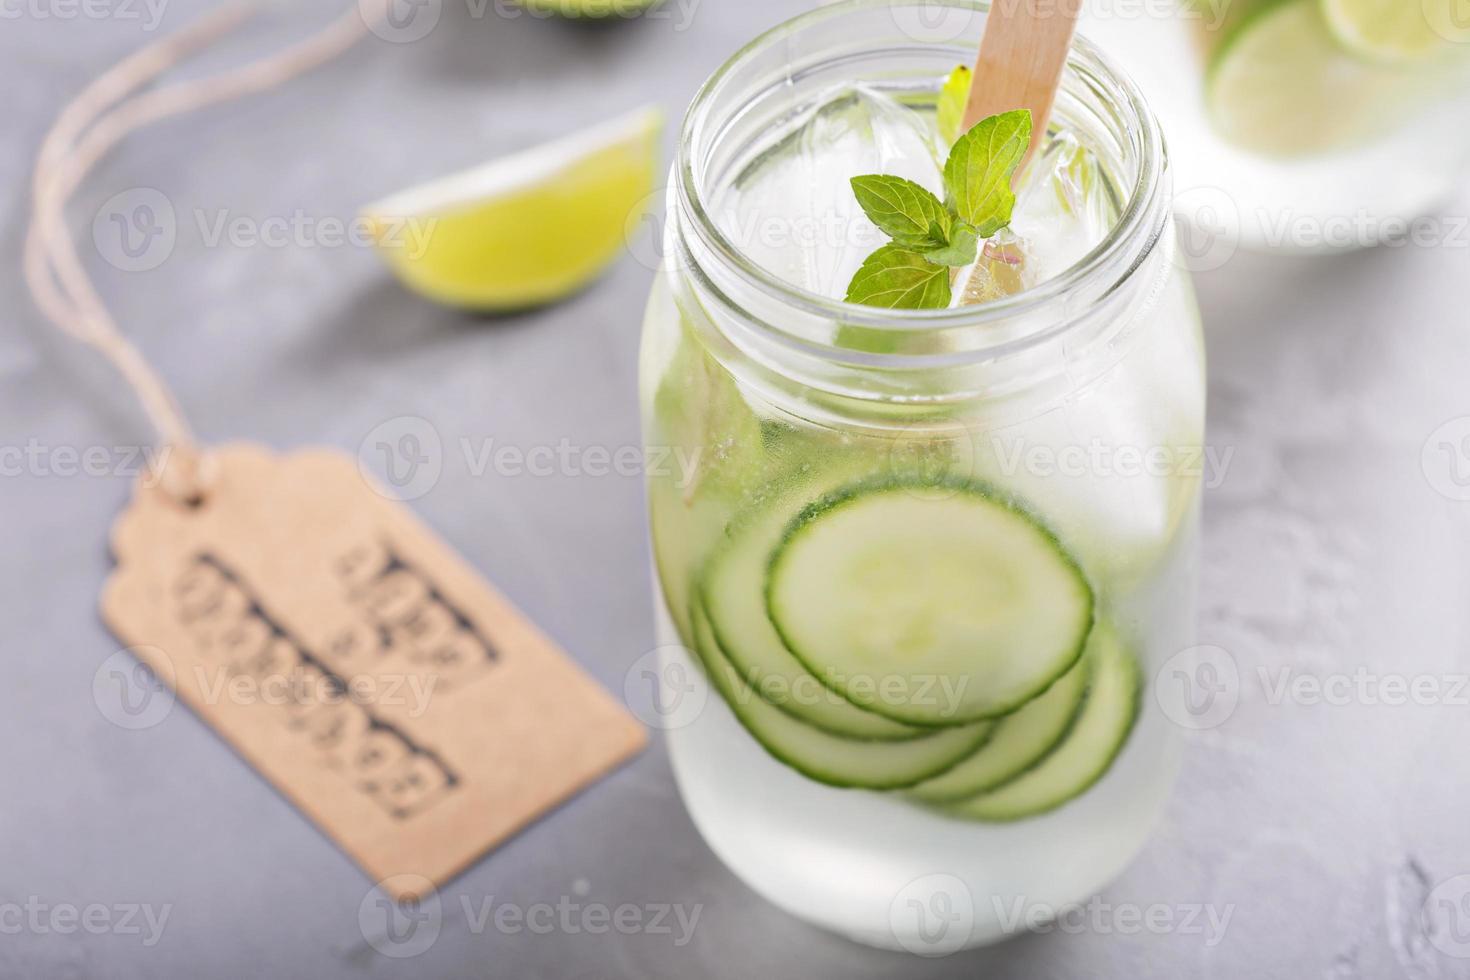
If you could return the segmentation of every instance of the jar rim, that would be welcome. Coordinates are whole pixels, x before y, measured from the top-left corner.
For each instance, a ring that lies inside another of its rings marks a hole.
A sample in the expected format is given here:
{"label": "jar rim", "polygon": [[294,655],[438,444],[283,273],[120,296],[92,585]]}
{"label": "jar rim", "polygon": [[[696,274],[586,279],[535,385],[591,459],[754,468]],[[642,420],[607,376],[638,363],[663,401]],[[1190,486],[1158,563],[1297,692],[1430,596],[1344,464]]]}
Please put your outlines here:
{"label": "jar rim", "polygon": [[[1137,172],[1124,207],[1106,236],[1083,257],[1054,277],[1018,293],[981,304],[944,309],[890,310],[855,304],[820,294],[785,280],[747,255],[728,235],[705,206],[700,136],[715,98],[735,72],[767,48],[793,34],[850,13],[887,8],[893,11],[906,2],[989,15],[990,0],[840,0],[792,18],[758,36],[728,59],[697,91],[680,130],[675,186],[676,203],[704,248],[745,286],[799,312],[853,326],[886,331],[929,331],[976,327],[1024,316],[1066,300],[1080,286],[1106,276],[1108,270],[1122,266],[1113,281],[1104,283],[1103,297],[1117,289],[1150,255],[1168,223],[1168,208],[1158,206],[1167,164],[1167,152],[1159,124],[1137,84],[1113,61],[1083,36],[1075,37],[1066,70],[1100,82],[1111,109],[1117,111],[1136,154]],[[1003,341],[997,347],[1030,346],[1069,326],[1065,321],[1053,327]]]}

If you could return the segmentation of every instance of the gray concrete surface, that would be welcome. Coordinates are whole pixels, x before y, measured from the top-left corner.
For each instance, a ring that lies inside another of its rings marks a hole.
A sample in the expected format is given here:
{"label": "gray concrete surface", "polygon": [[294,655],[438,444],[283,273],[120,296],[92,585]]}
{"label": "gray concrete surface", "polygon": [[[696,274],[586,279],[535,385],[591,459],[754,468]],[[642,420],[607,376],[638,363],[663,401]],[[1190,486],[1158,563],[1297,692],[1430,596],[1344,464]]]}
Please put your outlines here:
{"label": "gray concrete surface", "polygon": [[[862,949],[788,919],[751,894],[708,852],[682,810],[661,745],[521,835],[444,889],[439,938],[414,958],[392,959],[367,942],[357,914],[370,884],[344,856],[185,709],[140,732],[114,726],[92,698],[93,675],[117,647],[95,616],[109,522],[128,494],[126,475],[62,476],[66,448],[138,446],[148,431],[131,399],[94,355],[47,331],[17,275],[32,151],[54,112],[90,77],[151,37],[148,6],[20,0],[0,7],[0,179],[0,440],[11,464],[0,482],[0,612],[5,630],[0,706],[0,975],[7,978],[386,977],[607,978],[881,977],[1426,979],[1470,975],[1462,874],[1470,873],[1467,691],[1458,686],[1470,644],[1469,492],[1470,406],[1466,242],[1309,260],[1242,256],[1198,279],[1211,348],[1211,444],[1234,454],[1226,479],[1207,495],[1201,641],[1227,649],[1239,668],[1241,701],[1225,724],[1193,738],[1183,778],[1161,831],[1129,871],[1100,897],[1113,908],[1165,906],[1175,927],[1154,930],[1118,913],[976,953],[926,961]],[[794,0],[709,0],[656,19],[599,27],[472,13],[462,0],[444,0],[441,26],[415,44],[371,43],[291,89],[156,127],[112,154],[79,197],[73,223],[85,241],[92,217],[114,193],[157,188],[183,216],[175,249],[156,270],[127,274],[86,253],[123,325],[172,382],[204,437],[357,448],[373,427],[404,414],[430,419],[449,448],[439,483],[412,506],[613,689],[652,643],[640,482],[632,478],[477,476],[458,450],[462,443],[637,445],[636,341],[650,270],[626,259],[592,290],[547,311],[487,321],[440,310],[403,293],[369,252],[354,247],[210,245],[194,216],[348,218],[362,202],[440,171],[492,157],[648,100],[678,115],[699,81],[741,42],[805,5]],[[496,930],[475,920],[486,899],[499,903],[666,904],[701,910],[691,942],[674,935]],[[263,49],[331,12],[318,1],[210,54],[196,71]],[[1234,910],[1221,942],[1183,926],[1177,916],[1194,904]],[[1346,676],[1314,704],[1308,688],[1277,697],[1284,669],[1315,679]],[[208,6],[208,0],[165,0],[159,30],[174,30]],[[1414,704],[1393,704],[1392,677],[1420,681]],[[90,932],[66,918],[95,904]],[[39,446],[17,472],[15,447]],[[1470,214],[1470,194],[1446,211]]]}

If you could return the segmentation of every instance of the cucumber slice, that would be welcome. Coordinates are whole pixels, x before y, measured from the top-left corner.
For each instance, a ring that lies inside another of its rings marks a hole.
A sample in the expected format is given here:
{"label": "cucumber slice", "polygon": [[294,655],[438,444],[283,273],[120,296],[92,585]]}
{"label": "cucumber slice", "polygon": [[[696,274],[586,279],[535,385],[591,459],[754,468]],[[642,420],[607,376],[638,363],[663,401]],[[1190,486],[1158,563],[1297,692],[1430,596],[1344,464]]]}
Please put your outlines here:
{"label": "cucumber slice", "polygon": [[770,703],[806,723],[845,738],[895,740],[917,737],[934,731],[900,723],[854,706],[814,677],[787,648],[767,617],[763,582],[771,554],[780,543],[789,524],[813,494],[790,490],[758,505],[751,515],[732,523],[728,541],[710,560],[699,591],[717,646],[749,684]]}
{"label": "cucumber slice", "polygon": [[1001,785],[1029,769],[1061,743],[1079,715],[1086,698],[1093,657],[1086,655],[1044,694],[997,722],[991,738],[973,755],[946,772],[908,791],[908,795],[922,802],[940,804],[967,800]]}
{"label": "cucumber slice", "polygon": [[992,791],[947,808],[952,815],[992,822],[1012,821],[1048,812],[1081,795],[1105,774],[1124,745],[1135,723],[1139,707],[1140,671],[1137,660],[1125,649],[1113,631],[1101,627],[1092,647],[1092,682],[1081,712],[1064,741],[1035,767]]}
{"label": "cucumber slice", "polygon": [[696,566],[695,550],[698,538],[694,530],[699,522],[695,509],[682,500],[678,490],[671,481],[649,481],[647,489],[651,548],[658,585],[666,607],[681,637],[686,644],[691,643],[692,629],[689,616],[692,571]]}
{"label": "cucumber slice", "polygon": [[766,702],[748,686],[719,650],[702,606],[692,611],[697,652],[712,682],[743,726],[773,757],[813,780],[837,787],[876,789],[906,789],[944,771],[972,753],[990,735],[990,723],[944,729],[919,738],[893,742],[851,740],[809,726]]}
{"label": "cucumber slice", "polygon": [[1077,663],[1093,621],[1093,593],[1078,566],[1047,529],[985,488],[971,484],[947,486],[952,495],[938,496],[935,485],[863,484],[830,495],[802,511],[773,556],[767,579],[767,611],[786,645],[811,673],[857,705],[898,721],[921,725],[957,724],[1007,714],[1038,695]]}
{"label": "cucumber slice", "polygon": [[572,19],[586,18],[595,19],[614,17],[631,17],[651,7],[661,0],[520,0],[521,5],[531,11],[555,14]]}

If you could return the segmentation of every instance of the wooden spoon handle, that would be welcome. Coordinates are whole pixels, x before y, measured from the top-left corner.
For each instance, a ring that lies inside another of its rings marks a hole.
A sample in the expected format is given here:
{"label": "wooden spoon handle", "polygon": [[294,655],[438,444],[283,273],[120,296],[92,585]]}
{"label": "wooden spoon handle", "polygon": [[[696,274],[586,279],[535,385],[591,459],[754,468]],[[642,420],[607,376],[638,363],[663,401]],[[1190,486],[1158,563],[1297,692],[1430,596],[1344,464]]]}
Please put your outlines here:
{"label": "wooden spoon handle", "polygon": [[995,0],[989,13],[964,119],[965,131],[986,117],[1022,108],[1032,111],[1034,137],[1031,152],[1046,141],[1044,137],[1084,0]]}

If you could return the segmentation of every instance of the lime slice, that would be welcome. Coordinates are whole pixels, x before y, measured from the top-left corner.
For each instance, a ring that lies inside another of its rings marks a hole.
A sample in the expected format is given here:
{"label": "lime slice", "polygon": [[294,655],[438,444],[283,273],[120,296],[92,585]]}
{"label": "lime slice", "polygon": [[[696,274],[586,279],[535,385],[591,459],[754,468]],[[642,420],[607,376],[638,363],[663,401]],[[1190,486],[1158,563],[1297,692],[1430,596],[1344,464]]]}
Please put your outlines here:
{"label": "lime slice", "polygon": [[648,107],[568,137],[402,192],[362,209],[382,255],[406,287],[447,305],[483,310],[503,310],[527,307],[563,298],[597,277],[625,246],[625,226],[653,191],[657,173],[662,112]]}
{"label": "lime slice", "polygon": [[1322,12],[1321,0],[1274,0],[1246,15],[1225,37],[1211,59],[1206,79],[1206,98],[1213,123],[1223,137],[1246,149],[1270,156],[1298,156],[1338,149],[1380,136],[1396,127],[1412,104],[1416,88],[1411,74],[1367,63],[1347,53],[1332,36]]}
{"label": "lime slice", "polygon": [[659,0],[520,0],[521,5],[530,10],[552,13],[571,18],[605,18],[614,16],[631,17],[661,1]]}
{"label": "lime slice", "polygon": [[1334,37],[1350,51],[1370,60],[1390,64],[1411,64],[1435,58],[1444,52],[1451,40],[1445,29],[1453,25],[1457,6],[1466,6],[1461,0],[1321,0],[1323,13]]}

